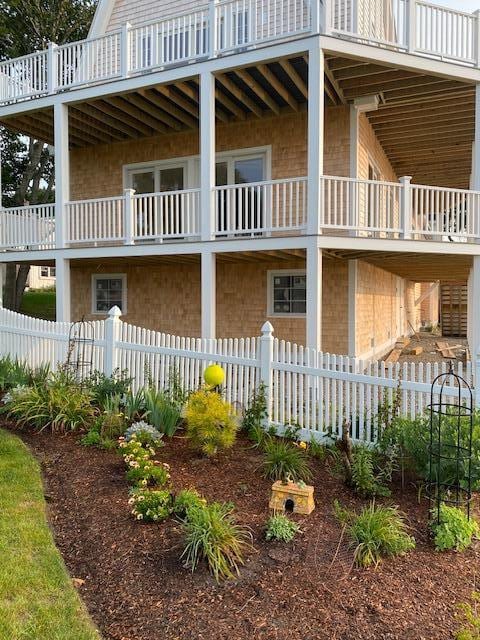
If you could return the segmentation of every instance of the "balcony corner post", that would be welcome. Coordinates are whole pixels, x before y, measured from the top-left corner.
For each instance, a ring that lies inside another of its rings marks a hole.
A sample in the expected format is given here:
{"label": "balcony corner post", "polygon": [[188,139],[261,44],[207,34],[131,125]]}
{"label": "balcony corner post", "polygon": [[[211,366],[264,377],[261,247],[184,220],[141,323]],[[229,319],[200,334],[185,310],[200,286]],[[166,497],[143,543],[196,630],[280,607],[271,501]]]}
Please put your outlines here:
{"label": "balcony corner post", "polygon": [[475,55],[475,59],[477,68],[480,68],[480,9],[472,13],[475,16],[476,20],[474,40]]}
{"label": "balcony corner post", "polygon": [[56,103],[54,106],[54,154],[55,176],[55,243],[57,249],[64,249],[68,240],[68,231],[67,204],[70,199],[70,167],[69,144],[69,116],[68,105],[63,103]]}
{"label": "balcony corner post", "polygon": [[135,218],[134,201],[133,197],[135,194],[135,190],[129,188],[124,190],[124,204],[125,226],[124,243],[127,245],[134,245],[135,227]]}
{"label": "balcony corner post", "polygon": [[402,239],[411,239],[412,235],[411,233],[412,229],[412,199],[411,184],[412,176],[405,176],[400,178],[401,188],[401,213],[400,217],[401,219]]}
{"label": "balcony corner post", "polygon": [[407,7],[406,33],[407,43],[407,49],[409,53],[415,52],[416,46],[416,0],[408,0]]}
{"label": "balcony corner post", "polygon": [[209,46],[208,50],[210,59],[216,57],[217,43],[217,5],[216,0],[209,0],[208,9],[208,26],[209,42]]}
{"label": "balcony corner post", "polygon": [[56,92],[58,81],[58,45],[53,42],[48,42],[47,61],[47,90],[50,95]]}
{"label": "balcony corner post", "polygon": [[[312,30],[316,33],[321,32],[325,35],[331,35],[333,23],[332,19],[333,15],[332,6],[332,0],[323,0],[323,15],[321,15],[320,0],[311,0],[312,4]],[[315,16],[316,22],[313,21]]]}
{"label": "balcony corner post", "polygon": [[215,137],[215,78],[213,73],[207,71],[201,73],[200,78],[200,185],[201,189],[200,198],[200,219],[201,241],[207,241],[214,239],[216,226],[214,189],[215,185],[215,152],[216,146]]}
{"label": "balcony corner post", "polygon": [[120,74],[122,78],[128,78],[130,71],[130,59],[131,55],[130,40],[130,33],[131,25],[128,21],[122,25],[121,29],[120,50]]}
{"label": "balcony corner post", "polygon": [[308,104],[308,172],[307,195],[307,234],[312,235],[321,235],[321,225],[323,218],[323,207],[322,198],[323,188],[324,140],[324,53],[316,39],[309,49],[308,78],[309,93]]}

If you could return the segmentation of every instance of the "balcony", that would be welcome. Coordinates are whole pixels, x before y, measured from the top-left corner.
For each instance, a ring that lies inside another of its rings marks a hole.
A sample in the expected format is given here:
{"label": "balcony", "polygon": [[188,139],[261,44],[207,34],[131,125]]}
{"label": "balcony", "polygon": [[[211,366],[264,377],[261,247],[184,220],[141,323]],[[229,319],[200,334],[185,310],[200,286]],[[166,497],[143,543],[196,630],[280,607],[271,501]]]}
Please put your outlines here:
{"label": "balcony", "polygon": [[419,55],[471,67],[480,67],[480,16],[439,6],[420,0],[381,0],[375,3],[356,0],[212,0],[210,4],[193,12],[176,15],[154,22],[137,26],[126,25],[121,29],[102,36],[60,46],[51,44],[47,50],[0,63],[0,104],[13,103],[147,73],[263,46],[275,41],[290,40],[307,34],[320,33],[350,39],[371,45]]}
{"label": "balcony", "polygon": [[[326,235],[386,239],[410,239],[424,241],[475,243],[480,242],[480,192],[414,185],[406,177],[398,183],[361,180],[324,175],[321,179],[321,209],[319,213],[319,233]],[[201,240],[200,189],[185,190],[141,195],[127,189],[123,196],[70,202],[66,206],[66,247],[79,247],[124,245]],[[215,205],[215,224],[212,237],[217,240],[306,234],[307,228],[307,177],[216,187],[214,191]],[[55,235],[55,205],[39,205],[0,210],[0,251],[29,251],[52,249],[58,245]]]}

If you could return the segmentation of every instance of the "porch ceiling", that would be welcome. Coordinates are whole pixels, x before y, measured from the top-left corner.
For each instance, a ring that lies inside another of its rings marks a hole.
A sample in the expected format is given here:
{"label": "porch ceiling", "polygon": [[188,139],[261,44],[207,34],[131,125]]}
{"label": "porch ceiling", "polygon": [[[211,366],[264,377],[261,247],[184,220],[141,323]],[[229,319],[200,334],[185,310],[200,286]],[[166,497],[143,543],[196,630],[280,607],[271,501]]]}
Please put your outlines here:
{"label": "porch ceiling", "polygon": [[[70,108],[70,138],[71,148],[140,138],[198,128],[199,122],[199,78],[195,76],[187,80],[134,91],[91,101],[73,104]],[[299,56],[227,72],[216,75],[216,118],[219,123],[246,120],[305,108],[308,94],[307,87],[308,66],[306,57]],[[53,145],[53,110],[49,109],[3,120],[2,124],[14,130],[37,137]]]}
{"label": "porch ceiling", "polygon": [[332,257],[349,260],[357,259],[367,262],[401,277],[414,282],[432,282],[438,280],[444,282],[466,282],[472,262],[472,256],[447,255],[439,254],[370,252],[366,251],[330,250],[326,253]]}
{"label": "porch ceiling", "polygon": [[327,60],[328,74],[335,87],[340,101],[346,104],[363,96],[378,94],[382,97],[379,109],[366,114],[398,176],[412,175],[415,183],[468,188],[471,169],[472,144],[474,137],[474,119],[475,115],[474,86],[466,83],[396,68],[387,67],[364,60],[329,56]]}

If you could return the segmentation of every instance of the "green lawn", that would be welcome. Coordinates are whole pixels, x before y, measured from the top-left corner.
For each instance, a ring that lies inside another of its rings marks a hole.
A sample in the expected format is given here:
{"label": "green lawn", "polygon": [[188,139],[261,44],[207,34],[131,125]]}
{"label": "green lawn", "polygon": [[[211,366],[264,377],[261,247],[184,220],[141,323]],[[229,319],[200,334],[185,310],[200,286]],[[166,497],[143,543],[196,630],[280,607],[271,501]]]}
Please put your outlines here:
{"label": "green lawn", "polygon": [[56,302],[56,295],[54,289],[34,290],[26,291],[23,297],[20,312],[26,315],[49,320],[55,320],[56,314],[56,310],[55,306]]}
{"label": "green lawn", "polygon": [[26,447],[17,437],[0,430],[0,640],[100,640],[100,636],[94,627],[72,584],[60,554],[56,548],[46,520],[44,496],[39,466]]}

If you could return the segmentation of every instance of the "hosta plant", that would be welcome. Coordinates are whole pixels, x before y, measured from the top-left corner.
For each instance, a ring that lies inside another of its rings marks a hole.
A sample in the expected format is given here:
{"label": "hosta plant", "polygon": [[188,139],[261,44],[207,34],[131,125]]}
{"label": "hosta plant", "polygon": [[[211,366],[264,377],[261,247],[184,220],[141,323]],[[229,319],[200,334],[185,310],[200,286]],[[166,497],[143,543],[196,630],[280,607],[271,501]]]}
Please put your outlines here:
{"label": "hosta plant", "polygon": [[291,542],[300,529],[299,525],[291,520],[285,514],[275,514],[267,520],[265,536],[267,541],[275,540],[285,542]]}
{"label": "hosta plant", "polygon": [[221,450],[227,449],[233,446],[239,425],[238,420],[231,405],[227,402],[217,393],[205,390],[200,390],[190,395],[185,409],[186,429],[186,434],[193,446],[207,456],[214,456]]}
{"label": "hosta plant", "polygon": [[437,516],[437,510],[433,508],[431,513],[432,517],[430,524],[430,528],[434,537],[434,543],[437,551],[443,551],[452,549],[456,551],[464,551],[471,545],[474,538],[479,536],[480,530],[478,523],[473,519],[469,520],[465,512],[457,507],[441,504],[439,514],[439,522]]}
{"label": "hosta plant", "polygon": [[132,514],[138,520],[146,522],[158,522],[164,520],[169,517],[172,512],[173,506],[173,500],[170,491],[166,489],[148,489],[142,488],[132,490],[129,502],[132,508]]}
{"label": "hosta plant", "polygon": [[214,502],[203,507],[189,510],[188,516],[183,523],[185,534],[185,546],[182,556],[185,566],[191,568],[193,572],[202,560],[206,562],[217,581],[235,577],[239,572],[239,568],[244,562],[244,553],[252,548],[250,531],[236,523],[232,513],[232,506]]}

